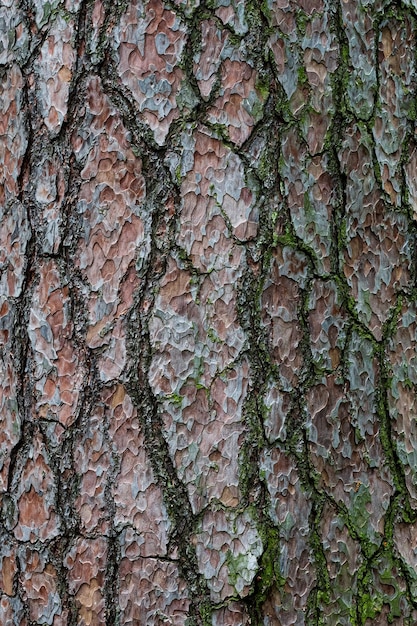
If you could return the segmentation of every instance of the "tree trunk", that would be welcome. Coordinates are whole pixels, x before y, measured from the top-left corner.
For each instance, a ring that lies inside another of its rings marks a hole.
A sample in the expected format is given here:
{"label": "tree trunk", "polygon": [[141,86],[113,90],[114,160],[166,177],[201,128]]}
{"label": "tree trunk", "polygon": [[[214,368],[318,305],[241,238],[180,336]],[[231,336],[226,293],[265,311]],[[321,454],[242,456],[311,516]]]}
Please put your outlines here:
{"label": "tree trunk", "polygon": [[0,327],[1,371],[0,402],[1,576],[0,625],[243,626],[417,624],[417,340],[415,242],[417,203],[415,40],[417,8],[416,0],[263,0],[4,0],[0,8],[0,193],[1,231]]}

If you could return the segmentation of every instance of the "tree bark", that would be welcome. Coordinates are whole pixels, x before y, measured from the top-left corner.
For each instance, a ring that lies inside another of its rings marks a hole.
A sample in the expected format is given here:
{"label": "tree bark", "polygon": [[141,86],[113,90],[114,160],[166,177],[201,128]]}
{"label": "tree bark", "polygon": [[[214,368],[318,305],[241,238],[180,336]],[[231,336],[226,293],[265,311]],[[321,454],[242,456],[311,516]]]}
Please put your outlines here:
{"label": "tree bark", "polygon": [[0,8],[0,371],[0,563],[0,625],[242,626],[417,624],[417,345],[415,244],[417,197],[415,42],[417,7],[415,0],[263,0],[4,0]]}

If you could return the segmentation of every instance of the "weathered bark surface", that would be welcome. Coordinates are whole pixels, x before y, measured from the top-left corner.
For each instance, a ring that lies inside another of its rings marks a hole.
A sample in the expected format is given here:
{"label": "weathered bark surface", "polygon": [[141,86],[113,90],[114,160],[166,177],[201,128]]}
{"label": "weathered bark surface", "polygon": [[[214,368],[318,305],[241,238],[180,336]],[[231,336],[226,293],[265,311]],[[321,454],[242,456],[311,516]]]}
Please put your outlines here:
{"label": "weathered bark surface", "polygon": [[320,0],[3,0],[0,9],[0,369],[0,461],[1,525],[0,624],[230,626],[417,624],[417,341],[415,239],[417,212],[417,170],[415,50],[416,1]]}

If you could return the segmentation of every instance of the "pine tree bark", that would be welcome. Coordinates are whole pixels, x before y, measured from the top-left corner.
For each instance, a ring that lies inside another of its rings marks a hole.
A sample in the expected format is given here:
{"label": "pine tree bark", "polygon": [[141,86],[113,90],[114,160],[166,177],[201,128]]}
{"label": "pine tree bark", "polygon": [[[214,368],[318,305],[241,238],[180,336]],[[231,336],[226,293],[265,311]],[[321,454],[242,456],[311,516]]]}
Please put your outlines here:
{"label": "pine tree bark", "polygon": [[415,0],[264,0],[4,0],[0,8],[0,359],[0,535],[0,625],[183,626],[417,624],[417,447],[416,412],[417,353],[415,234],[417,181],[415,46],[417,7]]}

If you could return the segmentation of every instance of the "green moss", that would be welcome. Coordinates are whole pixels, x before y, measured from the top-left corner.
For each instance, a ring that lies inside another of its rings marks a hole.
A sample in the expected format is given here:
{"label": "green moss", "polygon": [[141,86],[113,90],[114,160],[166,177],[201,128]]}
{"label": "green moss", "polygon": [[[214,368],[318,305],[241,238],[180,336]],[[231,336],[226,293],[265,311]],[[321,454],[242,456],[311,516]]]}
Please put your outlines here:
{"label": "green moss", "polygon": [[317,595],[317,602],[329,604],[330,598],[330,582],[326,559],[320,536],[320,525],[325,501],[323,497],[318,498],[316,493],[316,497],[313,500],[313,510],[311,518],[311,524],[310,545],[314,556],[314,560],[316,569],[318,590]]}
{"label": "green moss", "polygon": [[300,66],[297,71],[298,79],[298,83],[300,86],[305,85],[309,85],[308,77],[307,74],[306,70],[304,66]]}
{"label": "green moss", "polygon": [[398,450],[392,438],[391,415],[390,417],[387,393],[389,388],[392,384],[392,378],[388,369],[388,365],[386,359],[385,346],[382,344],[377,346],[375,352],[378,357],[379,361],[381,376],[379,385],[376,394],[376,398],[377,414],[379,418],[380,430],[380,438],[386,460],[393,478],[394,485],[397,492],[401,495],[402,501],[401,514],[404,521],[410,522],[416,520],[416,514],[410,505],[403,466],[398,456]]}
{"label": "green moss", "polygon": [[417,102],[415,98],[411,98],[408,111],[407,118],[410,121],[416,121],[417,119]]}
{"label": "green moss", "polygon": [[249,106],[248,109],[251,114],[256,122],[262,119],[264,108],[264,103],[263,99],[256,99],[256,100],[249,109]]}
{"label": "green moss", "polygon": [[397,561],[392,554],[391,549],[385,547],[384,551],[374,560],[368,564],[368,570],[365,565],[361,572],[360,583],[360,588],[358,594],[358,607],[363,625],[367,619],[375,619],[381,612],[384,606],[389,607],[389,612],[386,618],[388,623],[392,623],[394,619],[403,615],[403,606],[404,592],[398,582],[398,575],[401,570],[401,564],[399,569]]}
{"label": "green moss", "polygon": [[212,626],[212,617],[213,609],[212,605],[208,602],[203,602],[199,607],[199,613],[202,620],[202,626]]}
{"label": "green moss", "polygon": [[401,313],[402,308],[404,300],[402,294],[398,294],[397,297],[395,307],[392,312],[389,319],[385,323],[383,329],[383,337],[384,343],[393,337],[397,331],[398,327],[398,319]]}
{"label": "green moss", "polygon": [[256,84],[255,87],[263,101],[266,101],[269,95],[270,91],[270,76],[266,75],[259,79]]}
{"label": "green moss", "polygon": [[262,13],[265,17],[270,27],[272,24],[272,14],[269,5],[268,0],[262,0],[261,2],[260,9]]}
{"label": "green moss", "polygon": [[329,604],[330,600],[330,586],[325,590],[318,590],[317,593],[317,603],[318,605],[325,604]]}
{"label": "green moss", "polygon": [[45,24],[48,20],[52,13],[52,11],[57,7],[50,5],[52,4],[48,1],[43,4],[43,15],[39,25],[41,25]]}
{"label": "green moss", "polygon": [[[273,33],[273,29],[271,26],[271,14],[266,0],[258,1],[260,0],[246,0],[245,7],[245,17],[250,31],[254,40],[260,43],[265,41]],[[253,46],[252,44],[251,49],[251,56],[254,57],[263,54],[263,45]]]}
{"label": "green moss", "polygon": [[296,16],[296,22],[298,30],[300,35],[305,35],[308,22],[309,22],[312,18],[303,11],[301,9],[297,11]]}
{"label": "green moss", "polygon": [[228,579],[230,584],[235,587],[236,595],[238,596],[240,592],[236,589],[237,581],[241,578],[243,570],[248,569],[251,554],[243,553],[236,555],[234,555],[231,550],[228,550],[225,563],[226,562],[228,569],[229,574]]}
{"label": "green moss", "polygon": [[188,79],[182,82],[180,90],[176,98],[176,102],[179,108],[183,115],[188,111],[190,111],[197,107],[199,100],[194,91]]}
{"label": "green moss", "polygon": [[179,260],[188,265],[190,259],[189,258],[187,251],[183,248],[179,246],[177,248],[177,253]]}
{"label": "green moss", "polygon": [[165,396],[165,400],[166,400],[175,406],[179,408],[182,407],[183,400],[183,396],[180,395],[176,393],[175,393],[170,394]]}
{"label": "green moss", "polygon": [[175,172],[175,178],[179,186],[182,182],[181,165],[182,164],[180,164],[176,167]]}
{"label": "green moss", "polygon": [[266,408],[263,404],[260,410],[257,405],[257,399],[253,393],[246,401],[244,409],[245,421],[248,427],[248,432],[239,454],[239,481],[241,485],[243,494],[248,498],[253,486],[259,480],[258,471],[258,458],[259,452],[265,444],[262,425]]}
{"label": "green moss", "polygon": [[259,530],[263,544],[264,550],[259,562],[259,570],[256,576],[255,583],[254,594],[253,594],[255,614],[260,624],[262,621],[262,607],[272,589],[277,588],[283,588],[285,584],[285,578],[282,577],[279,566],[280,546],[279,532],[277,528],[271,525],[264,524]]}
{"label": "green moss", "polygon": [[[278,93],[275,98],[275,110],[278,116],[282,118],[287,124],[295,124],[296,122],[291,110],[290,104],[288,99],[281,85],[279,85]],[[275,65],[275,60],[271,60],[272,65]]]}
{"label": "green moss", "polygon": [[383,604],[383,599],[379,594],[375,594],[371,596],[369,593],[364,593],[359,596],[359,612],[361,617],[362,623],[365,623],[367,619],[373,619],[381,612]]}
{"label": "green moss", "polygon": [[349,510],[350,516],[359,537],[367,539],[367,533],[370,515],[368,511],[367,505],[371,504],[371,497],[369,489],[365,484],[357,483],[355,492],[353,493],[351,506]]}
{"label": "green moss", "polygon": [[281,574],[279,564],[279,535],[277,529],[270,529],[267,538],[266,548],[262,556],[261,563],[261,572],[260,576],[261,586],[263,594],[273,586],[282,587],[285,585],[286,580]]}
{"label": "green moss", "polygon": [[214,329],[210,327],[207,331],[207,337],[214,343],[221,343],[222,341],[214,330]]}
{"label": "green moss", "polygon": [[342,252],[347,245],[348,241],[347,230],[347,224],[346,219],[341,219],[337,226],[338,230],[338,244],[339,252]]}
{"label": "green moss", "polygon": [[257,173],[259,177],[263,182],[267,182],[267,181],[275,178],[275,165],[274,160],[271,156],[270,152],[267,148],[263,153],[260,159],[258,168]]}
{"label": "green moss", "polygon": [[306,217],[308,217],[314,220],[315,214],[314,209],[312,205],[310,197],[309,192],[304,192],[304,194],[303,205]]}

